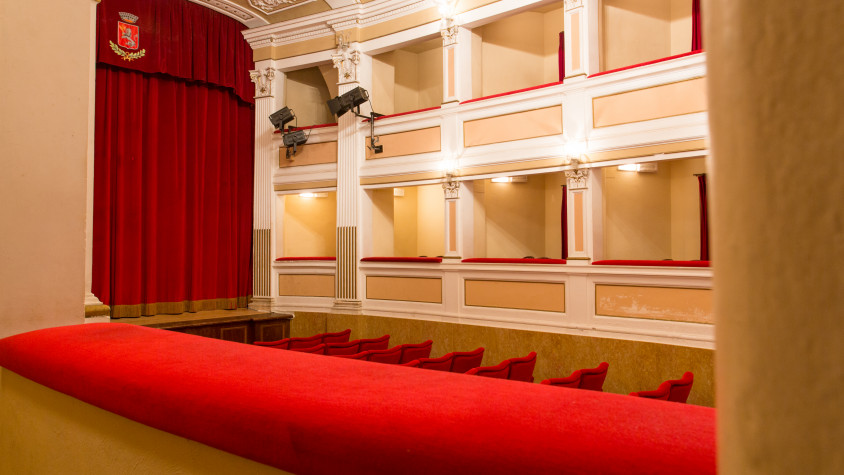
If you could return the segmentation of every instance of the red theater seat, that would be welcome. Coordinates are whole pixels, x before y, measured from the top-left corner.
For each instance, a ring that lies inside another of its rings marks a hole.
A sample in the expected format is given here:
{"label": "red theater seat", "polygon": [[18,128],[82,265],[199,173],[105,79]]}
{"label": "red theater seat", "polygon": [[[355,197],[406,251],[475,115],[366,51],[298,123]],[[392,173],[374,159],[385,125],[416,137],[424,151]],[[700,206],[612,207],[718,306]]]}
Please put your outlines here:
{"label": "red theater seat", "polygon": [[495,366],[487,367],[478,367],[471,369],[466,372],[467,375],[475,375],[499,379],[508,379],[510,367],[510,360],[504,360],[504,361]]}
{"label": "red theater seat", "polygon": [[439,358],[422,358],[414,361],[418,362],[417,366],[421,368],[449,372],[453,362],[453,353],[449,353]]}
{"label": "red theater seat", "polygon": [[401,345],[402,349],[400,363],[405,363],[413,360],[430,357],[433,342],[431,339],[424,342],[416,344],[405,344]]}
{"label": "red theater seat", "polygon": [[680,380],[669,380],[661,383],[657,389],[652,391],[642,391],[630,393],[631,396],[677,402],[686,403],[688,397],[693,383],[693,373],[687,371]]}
{"label": "red theater seat", "polygon": [[386,335],[376,338],[356,340],[359,342],[359,351],[376,350],[383,350],[388,348],[389,344],[390,335]]}
{"label": "red theater seat", "polygon": [[307,337],[293,337],[270,342],[254,342],[254,345],[285,349],[310,348],[323,343],[348,342],[351,331],[350,328],[342,331],[333,333],[323,333]]}
{"label": "red theater seat", "polygon": [[293,349],[292,351],[300,352],[303,353],[307,353],[324,355],[326,348],[326,344],[322,344],[309,348],[301,348]]}
{"label": "red theater seat", "polygon": [[414,360],[407,363],[398,364],[400,365],[398,366],[415,367],[419,367],[420,363],[420,361],[418,360]]}
{"label": "red theater seat", "polygon": [[368,360],[370,353],[369,351],[363,351],[365,352],[361,352],[353,354],[347,355],[348,354],[336,355],[332,355],[332,356],[340,358],[352,359],[359,360],[364,360],[364,361]]}
{"label": "red theater seat", "polygon": [[453,352],[453,361],[450,371],[456,373],[465,373],[471,369],[479,367],[483,358],[484,350],[483,346],[474,350],[466,352]]}
{"label": "red theater seat", "polygon": [[518,358],[510,358],[510,371],[507,379],[518,381],[533,382],[534,380],[533,374],[537,356],[535,352],[531,352],[527,356]]}
{"label": "red theater seat", "polygon": [[402,346],[399,345],[389,349],[379,350],[371,350],[367,352],[368,354],[367,360],[373,362],[389,364],[399,364],[402,353]]}
{"label": "red theater seat", "polygon": [[575,370],[570,376],[563,378],[552,378],[541,381],[540,385],[541,384],[559,387],[575,388],[579,388],[580,383],[581,379],[581,370]]}
{"label": "red theater seat", "polygon": [[602,362],[597,368],[585,369],[580,370],[581,374],[580,389],[584,389],[597,391],[601,391],[608,371],[608,363]]}
{"label": "red theater seat", "polygon": [[335,343],[325,344],[325,354],[330,356],[347,355],[353,355],[361,352],[360,347],[360,342],[357,340],[343,343]]}

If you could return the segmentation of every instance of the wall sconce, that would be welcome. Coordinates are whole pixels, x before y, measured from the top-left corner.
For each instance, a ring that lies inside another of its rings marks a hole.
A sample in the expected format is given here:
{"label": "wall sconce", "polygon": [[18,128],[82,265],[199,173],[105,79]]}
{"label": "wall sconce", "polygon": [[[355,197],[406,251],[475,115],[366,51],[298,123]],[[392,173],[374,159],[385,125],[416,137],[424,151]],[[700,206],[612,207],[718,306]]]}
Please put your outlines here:
{"label": "wall sconce", "polygon": [[654,173],[658,171],[658,167],[657,163],[653,162],[647,163],[618,165],[617,169],[621,171],[627,171],[647,173]]}
{"label": "wall sconce", "polygon": [[497,183],[526,183],[528,180],[527,176],[522,175],[518,176],[509,176],[492,178],[490,182]]}
{"label": "wall sconce", "polygon": [[327,197],[327,193],[305,192],[297,194],[301,198],[322,198]]}

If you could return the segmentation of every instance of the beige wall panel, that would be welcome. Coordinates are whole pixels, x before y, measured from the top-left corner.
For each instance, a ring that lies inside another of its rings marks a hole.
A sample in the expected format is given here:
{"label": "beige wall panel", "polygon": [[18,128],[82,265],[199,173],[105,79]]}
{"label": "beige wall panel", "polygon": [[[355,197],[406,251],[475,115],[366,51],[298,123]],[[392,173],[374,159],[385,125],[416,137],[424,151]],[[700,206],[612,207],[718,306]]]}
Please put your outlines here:
{"label": "beige wall panel", "polygon": [[368,177],[361,178],[360,181],[361,185],[370,185],[381,184],[398,183],[414,181],[437,179],[443,178],[443,172],[424,172],[422,173],[415,173],[392,175],[388,176]]}
{"label": "beige wall panel", "polygon": [[336,122],[326,103],[331,98],[328,86],[322,73],[318,67],[312,67],[285,73],[284,104],[296,114],[296,121],[288,125],[294,125],[299,127]]}
{"label": "beige wall panel", "polygon": [[447,81],[447,88],[446,97],[453,97],[455,94],[455,48],[450,48],[446,50],[447,54],[447,68],[448,72]]}
{"label": "beige wall panel", "polygon": [[325,180],[327,181],[306,182],[294,183],[278,185],[274,185],[274,191],[290,191],[308,189],[327,188],[331,188],[336,187],[336,180]]}
{"label": "beige wall panel", "polygon": [[396,82],[395,51],[385,53],[373,56],[372,61],[372,90],[370,95],[373,103],[376,107],[377,112],[387,115],[395,113],[395,100],[394,102]]}
{"label": "beige wall panel", "polygon": [[559,259],[562,255],[562,237],[561,223],[562,187],[565,183],[565,179],[563,171],[545,174],[544,209],[544,226],[545,248],[542,256]]}
{"label": "beige wall panel", "polygon": [[366,281],[366,289],[367,299],[380,300],[388,300],[433,303],[442,303],[442,282],[441,278],[389,277],[367,276]]}
{"label": "beige wall panel", "polygon": [[670,0],[602,0],[603,36],[603,58],[604,70],[614,69],[668,56],[670,55],[671,26],[671,11]]}
{"label": "beige wall panel", "polygon": [[543,74],[542,83],[549,83],[559,81],[558,51],[559,47],[559,33],[564,31],[564,11],[562,7],[563,3],[559,3],[559,8],[543,13]]}
{"label": "beige wall panel", "polygon": [[497,364],[507,358],[526,355],[535,350],[538,355],[534,376],[536,381],[554,377],[567,376],[576,369],[596,367],[602,360],[609,363],[609,376],[604,385],[604,392],[626,395],[633,391],[654,389],[663,381],[680,377],[687,370],[695,374],[695,383],[688,400],[690,404],[714,406],[714,376],[713,365],[714,351],[710,350],[628,340],[603,338],[452,323],[363,315],[313,314],[297,312],[290,331],[295,332],[300,317],[311,316],[316,323],[327,321],[326,331],[339,331],[352,328],[352,338],[368,338],[391,334],[391,344],[416,343],[429,338],[434,341],[431,356],[438,357],[452,351],[466,351],[481,347],[485,348],[482,365],[489,366]]}
{"label": "beige wall panel", "polygon": [[577,252],[582,252],[585,250],[584,241],[584,236],[585,232],[584,225],[584,212],[583,203],[584,193],[581,191],[576,191],[572,193],[573,205],[574,243],[574,250]]}
{"label": "beige wall panel", "polygon": [[[283,147],[279,148],[279,167],[284,168],[307,165],[331,163],[336,163],[337,159],[337,141],[330,142],[312,143],[297,147],[297,153],[289,159],[286,156],[287,148]],[[310,132],[306,131],[306,134]]]}
{"label": "beige wall panel", "polygon": [[[86,158],[90,150],[88,146],[89,104],[93,105],[93,59],[90,55],[94,6],[90,1],[45,0],[37,2],[3,2],[0,17],[0,53],[2,102],[0,120],[0,158],[6,172],[0,176],[0,203],[3,228],[0,241],[0,337],[46,327],[82,323],[84,317],[86,209],[86,184]],[[45,67],[45,56],[49,56],[49,73]],[[53,120],[45,124],[45,112]]]}
{"label": "beige wall panel", "polygon": [[447,251],[456,251],[457,247],[457,200],[449,200],[448,203],[448,214],[449,224],[448,226],[449,234],[448,238],[449,244]]}
{"label": "beige wall panel", "polygon": [[572,68],[576,71],[581,68],[581,53],[580,12],[576,12],[571,15],[571,26],[572,30],[571,34],[572,46],[571,44],[572,64]]}
{"label": "beige wall panel", "polygon": [[394,203],[396,199],[393,195],[393,188],[370,190],[372,205],[372,256],[394,256]]}
{"label": "beige wall panel", "polygon": [[553,106],[545,108],[481,119],[465,122],[463,127],[464,139],[464,146],[468,147],[498,143],[539,137],[562,134],[562,106]]}
{"label": "beige wall panel", "polygon": [[284,217],[281,230],[284,236],[284,247],[282,256],[292,257],[299,256],[334,256],[336,252],[336,193],[330,192],[324,197],[305,198],[297,195],[286,195],[284,205]]}
{"label": "beige wall panel", "polygon": [[691,51],[692,33],[692,2],[685,0],[671,0],[670,9],[670,55],[676,55]]}
{"label": "beige wall panel", "polygon": [[138,473],[153,474],[176,473],[187,475],[218,474],[281,474],[288,473],[122,417],[36,383],[0,367],[0,474],[65,474],[72,473],[96,475]]}
{"label": "beige wall panel", "polygon": [[597,128],[669,117],[705,111],[706,107],[706,86],[704,77],[670,84],[607,96],[593,98],[593,126]]}
{"label": "beige wall panel", "polygon": [[544,53],[543,34],[544,29],[542,12],[524,12],[489,23],[479,29],[483,39],[482,52],[482,95],[485,96],[535,86],[543,83],[543,57]]}
{"label": "beige wall panel", "polygon": [[[394,62],[394,94],[393,92],[394,113],[416,110],[420,109],[419,102],[419,66],[418,55],[410,51],[401,49],[393,52]],[[376,102],[375,106],[377,111],[378,106]]]}
{"label": "beige wall panel", "polygon": [[706,141],[702,139],[698,140],[694,140],[640,147],[636,147],[600,152],[595,152],[589,153],[589,162],[597,162],[629,158],[643,157],[661,153],[673,153],[702,150],[706,149]]}
{"label": "beige wall panel", "polygon": [[486,213],[486,257],[495,258],[520,258],[528,256],[540,257],[544,255],[545,243],[544,215],[545,205],[545,187],[543,175],[529,175],[526,183],[493,183],[486,179],[485,184],[484,203]]}
{"label": "beige wall panel", "polygon": [[334,284],[335,280],[333,275],[301,274],[281,274],[278,276],[279,288],[279,296],[286,296],[311,297],[334,297]]}
{"label": "beige wall panel", "polygon": [[565,165],[565,159],[561,158],[554,158],[550,159],[532,160],[502,164],[460,168],[460,175],[464,177],[469,177],[475,175],[481,175],[493,173],[511,172],[556,167]]}
{"label": "beige wall panel", "polygon": [[417,214],[417,255],[426,256],[442,256],[445,252],[445,202],[443,189],[440,184],[417,186],[418,191]]}
{"label": "beige wall panel", "polygon": [[466,279],[465,284],[465,305],[469,306],[520,309],[553,312],[565,312],[565,283],[560,283],[472,280]]}
{"label": "beige wall panel", "polygon": [[[429,128],[391,134],[379,135],[380,140],[378,144],[383,145],[383,153],[376,154],[366,147],[366,159],[375,159],[409,155],[433,152],[437,152],[441,150],[441,143],[440,126]],[[368,136],[365,141],[368,145],[369,138]]]}
{"label": "beige wall panel", "polygon": [[703,157],[684,160],[679,160],[668,162],[660,162],[670,167],[671,191],[671,258],[677,260],[695,260],[700,258],[700,205],[698,180],[695,174],[705,173],[706,169]]}
{"label": "beige wall panel", "polygon": [[696,289],[638,286],[614,285],[600,285],[595,286],[596,298],[596,314],[603,316],[624,317],[710,324],[714,323],[712,312],[712,291],[708,289]]}
{"label": "beige wall panel", "polygon": [[418,204],[418,187],[413,186],[411,187],[404,187],[404,196],[394,197],[394,212],[393,216],[394,230],[394,247],[390,255],[405,257],[418,256],[418,213],[419,209]]}
{"label": "beige wall panel", "polygon": [[441,41],[437,38],[437,48],[428,50],[421,52],[417,55],[418,59],[419,95],[418,109],[422,109],[441,105],[443,97],[443,49],[441,45]]}
{"label": "beige wall panel", "polygon": [[666,163],[658,163],[658,171],[654,173],[642,173],[618,170],[616,166],[604,168],[603,202],[604,206],[604,258],[609,259],[671,259],[671,180],[670,165]]}

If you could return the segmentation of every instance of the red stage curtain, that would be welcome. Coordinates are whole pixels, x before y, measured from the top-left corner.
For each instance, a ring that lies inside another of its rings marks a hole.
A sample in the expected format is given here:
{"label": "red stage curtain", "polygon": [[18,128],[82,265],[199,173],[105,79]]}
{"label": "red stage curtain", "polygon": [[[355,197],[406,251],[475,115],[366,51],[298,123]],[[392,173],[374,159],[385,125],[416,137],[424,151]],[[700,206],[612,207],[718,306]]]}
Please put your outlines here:
{"label": "red stage curtain", "polygon": [[558,58],[558,79],[560,82],[564,81],[565,75],[565,37],[564,32],[560,32],[559,35]]}
{"label": "red stage curtain", "polygon": [[[201,5],[183,0],[106,0],[97,5],[97,62],[148,73],[162,73],[175,77],[231,88],[243,101],[253,102],[254,89],[247,71],[253,67],[253,52],[240,32],[247,27],[235,20]],[[139,58],[127,59],[129,55],[141,55]],[[123,35],[130,36],[130,40],[120,40]],[[123,54],[115,51],[115,45]]]}
{"label": "red stage curtain", "polygon": [[693,0],[692,13],[692,19],[693,23],[692,28],[692,43],[691,47],[692,51],[703,50],[702,31],[702,22],[700,0]]}
{"label": "red stage curtain", "polygon": [[93,293],[112,308],[113,318],[244,306],[251,289],[251,244],[253,195],[253,107],[237,98],[231,90],[165,76],[147,74],[99,64],[96,79],[96,104]]}
{"label": "red stage curtain", "polygon": [[699,184],[700,216],[700,260],[705,261],[710,260],[709,254],[708,231],[708,209],[707,202],[706,179],[706,174],[701,174],[697,176]]}
{"label": "red stage curtain", "polygon": [[561,259],[567,259],[568,256],[567,251],[568,250],[567,245],[567,186],[563,184],[562,189],[561,219],[561,246],[562,250]]}

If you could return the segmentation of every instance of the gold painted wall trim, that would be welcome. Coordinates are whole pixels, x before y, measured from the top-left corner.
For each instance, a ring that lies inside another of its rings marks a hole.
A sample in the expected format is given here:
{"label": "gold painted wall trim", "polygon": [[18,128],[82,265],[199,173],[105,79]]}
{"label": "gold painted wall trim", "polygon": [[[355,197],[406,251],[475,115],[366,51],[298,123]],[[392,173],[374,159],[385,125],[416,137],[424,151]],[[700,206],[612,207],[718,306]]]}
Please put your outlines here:
{"label": "gold painted wall trim", "polygon": [[613,160],[631,158],[650,156],[657,154],[663,154],[687,152],[691,151],[706,150],[706,141],[702,139],[693,140],[638,147],[635,147],[598,152],[592,152],[588,154],[589,162],[593,163],[597,162]]}
{"label": "gold painted wall trim", "polygon": [[706,83],[703,77],[683,81],[604,96],[592,98],[593,118],[593,128],[598,128],[664,118],[705,111],[707,106]]}
{"label": "gold painted wall trim", "polygon": [[438,179],[443,178],[443,172],[423,172],[421,173],[402,174],[376,177],[363,177],[359,180],[361,185],[371,185],[380,184],[399,183],[425,180]]}
{"label": "gold painted wall trim", "polygon": [[400,277],[366,276],[366,298],[373,300],[383,300],[434,303],[442,304],[442,279],[438,277],[429,278],[415,277]]}
{"label": "gold painted wall trim", "polygon": [[707,289],[597,284],[595,288],[595,307],[596,315],[682,322],[713,324],[712,305],[712,290]]}
{"label": "gold painted wall trim", "polygon": [[464,284],[465,306],[471,306],[530,310],[565,313],[565,283],[511,281],[479,280],[465,279]]}
{"label": "gold painted wall trim", "polygon": [[464,146],[469,147],[563,134],[562,105],[556,105],[543,108],[468,121],[463,123],[463,132]]}
{"label": "gold painted wall trim", "polygon": [[[387,158],[425,153],[438,152],[441,150],[441,130],[440,126],[382,135],[378,136],[379,140],[379,144],[383,146],[383,153],[376,154],[365,145],[365,155],[367,160]],[[369,137],[366,137],[366,143],[369,144]]]}
{"label": "gold painted wall trim", "polygon": [[280,274],[278,277],[278,296],[285,296],[314,297],[334,297],[334,291],[335,279],[333,275],[317,274]]}
{"label": "gold painted wall trim", "polygon": [[338,186],[336,180],[324,180],[326,181],[305,182],[285,184],[278,185],[274,185],[274,191],[288,191],[306,189],[331,188]]}
{"label": "gold painted wall trim", "polygon": [[562,166],[566,165],[564,157],[554,158],[534,160],[529,160],[510,163],[461,168],[459,171],[460,177],[465,177],[495,173],[499,173],[549,168]]}
{"label": "gold painted wall trim", "polygon": [[279,147],[279,168],[285,168],[299,166],[332,163],[337,163],[338,147],[336,141],[308,144],[296,148],[298,152],[289,159],[287,157],[287,147]]}

